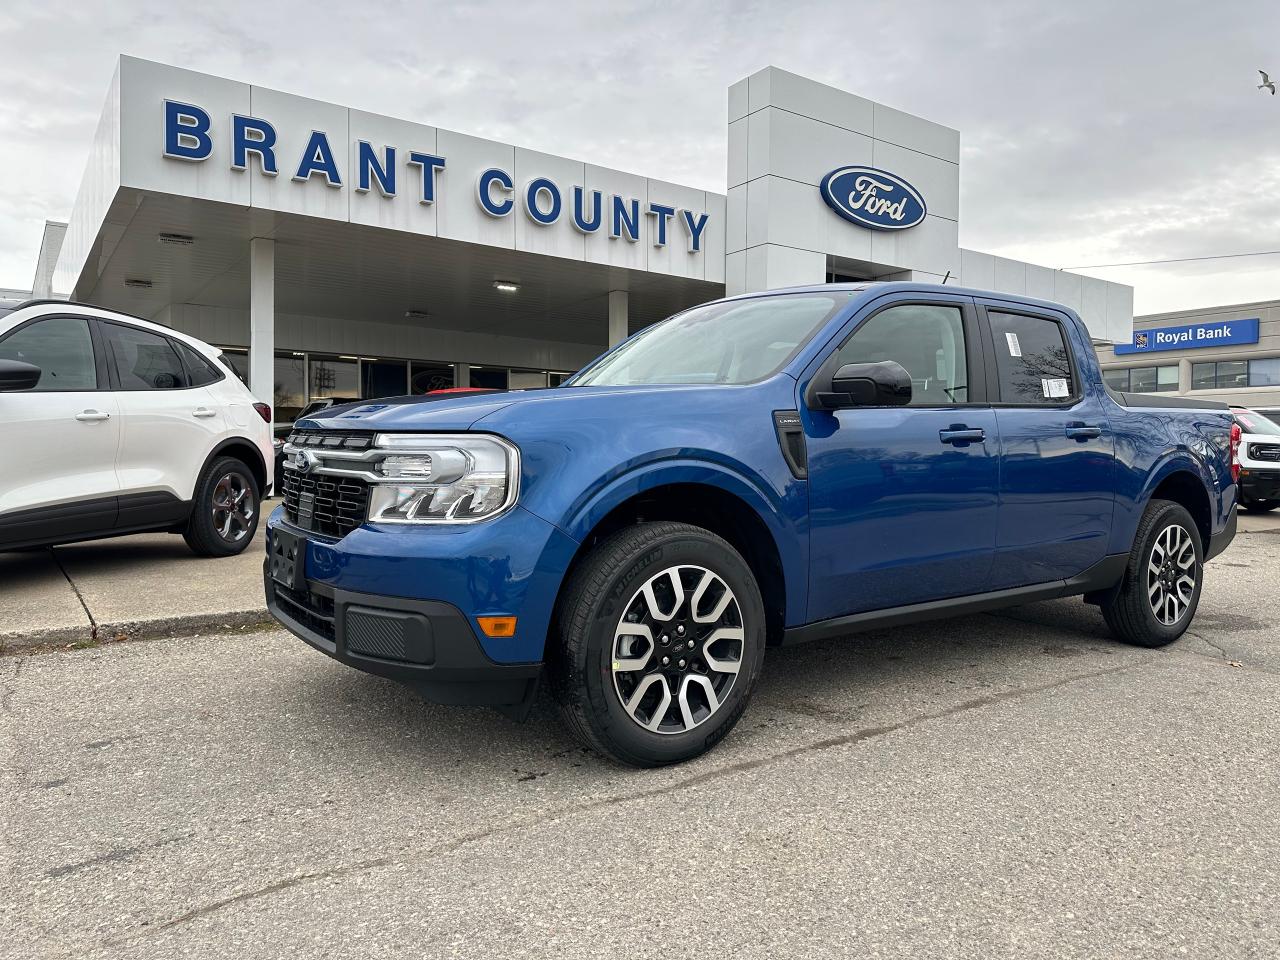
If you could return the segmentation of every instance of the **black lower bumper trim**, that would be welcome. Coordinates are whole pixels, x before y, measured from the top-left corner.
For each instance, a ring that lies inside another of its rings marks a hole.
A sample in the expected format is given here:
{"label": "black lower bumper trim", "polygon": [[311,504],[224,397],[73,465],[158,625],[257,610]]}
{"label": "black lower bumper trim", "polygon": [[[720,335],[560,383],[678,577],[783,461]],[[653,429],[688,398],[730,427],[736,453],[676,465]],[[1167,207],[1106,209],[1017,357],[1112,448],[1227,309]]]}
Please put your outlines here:
{"label": "black lower bumper trim", "polygon": [[1221,554],[1229,545],[1235,537],[1237,530],[1237,508],[1233,506],[1228,520],[1221,531],[1212,535],[1205,551],[1205,560],[1207,561]]}
{"label": "black lower bumper trim", "polygon": [[1268,501],[1280,499],[1280,470],[1258,470],[1251,467],[1247,472],[1243,473],[1240,480],[1241,497],[1246,501]]}
{"label": "black lower bumper trim", "polygon": [[291,590],[272,580],[267,563],[263,565],[267,609],[283,626],[315,648],[348,666],[407,684],[428,700],[444,704],[468,704],[500,706],[517,715],[526,712],[534,697],[542,669],[542,663],[501,664],[488,658],[467,618],[457,608],[445,602],[408,599],[342,591],[314,581],[306,581],[304,590]]}

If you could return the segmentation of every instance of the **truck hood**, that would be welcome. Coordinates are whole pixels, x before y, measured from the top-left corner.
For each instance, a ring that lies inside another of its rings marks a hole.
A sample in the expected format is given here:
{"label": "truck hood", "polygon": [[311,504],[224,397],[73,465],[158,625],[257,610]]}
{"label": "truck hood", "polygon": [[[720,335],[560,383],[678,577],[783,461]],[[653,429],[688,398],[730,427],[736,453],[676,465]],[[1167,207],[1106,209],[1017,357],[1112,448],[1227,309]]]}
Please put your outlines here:
{"label": "truck hood", "polygon": [[521,393],[505,393],[469,394],[446,394],[394,397],[333,406],[297,422],[299,428],[408,431],[466,431],[479,420],[515,402]]}

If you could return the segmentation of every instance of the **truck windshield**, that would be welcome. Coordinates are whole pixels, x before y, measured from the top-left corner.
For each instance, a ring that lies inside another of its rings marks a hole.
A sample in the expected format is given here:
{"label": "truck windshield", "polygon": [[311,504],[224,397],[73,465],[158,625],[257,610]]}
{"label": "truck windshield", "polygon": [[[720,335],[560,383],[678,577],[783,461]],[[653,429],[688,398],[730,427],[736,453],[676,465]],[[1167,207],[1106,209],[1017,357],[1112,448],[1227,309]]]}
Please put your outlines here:
{"label": "truck windshield", "polygon": [[688,310],[648,328],[574,378],[568,386],[626,386],[648,384],[743,384],[760,380],[780,370],[833,313],[847,302],[852,292],[840,291],[772,296],[708,304]]}
{"label": "truck windshield", "polygon": [[1280,426],[1273,421],[1251,410],[1245,411],[1235,412],[1235,418],[1245,433],[1269,435],[1280,435]]}

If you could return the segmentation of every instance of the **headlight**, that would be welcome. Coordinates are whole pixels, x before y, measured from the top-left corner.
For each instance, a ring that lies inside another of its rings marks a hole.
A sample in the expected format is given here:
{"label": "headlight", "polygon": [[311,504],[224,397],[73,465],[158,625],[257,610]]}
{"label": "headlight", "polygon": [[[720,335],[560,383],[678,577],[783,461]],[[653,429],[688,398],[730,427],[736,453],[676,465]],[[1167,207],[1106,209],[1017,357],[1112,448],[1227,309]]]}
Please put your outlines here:
{"label": "headlight", "polygon": [[374,461],[372,469],[377,479],[370,488],[369,522],[418,523],[459,523],[479,521],[502,513],[516,501],[519,476],[519,450],[499,438],[483,435],[442,435],[380,434],[375,437],[374,450],[387,452]]}

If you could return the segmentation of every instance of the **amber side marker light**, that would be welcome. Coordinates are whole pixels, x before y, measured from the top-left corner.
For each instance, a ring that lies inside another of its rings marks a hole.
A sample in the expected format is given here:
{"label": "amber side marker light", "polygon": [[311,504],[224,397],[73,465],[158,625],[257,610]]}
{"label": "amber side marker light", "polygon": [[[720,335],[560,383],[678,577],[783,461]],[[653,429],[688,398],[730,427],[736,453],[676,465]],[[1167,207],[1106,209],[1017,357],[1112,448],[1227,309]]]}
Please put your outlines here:
{"label": "amber side marker light", "polygon": [[517,618],[513,616],[479,616],[477,620],[482,630],[487,637],[494,638],[509,638],[514,636],[516,630]]}

